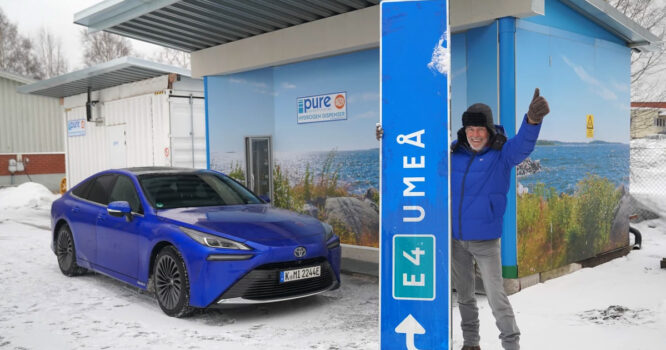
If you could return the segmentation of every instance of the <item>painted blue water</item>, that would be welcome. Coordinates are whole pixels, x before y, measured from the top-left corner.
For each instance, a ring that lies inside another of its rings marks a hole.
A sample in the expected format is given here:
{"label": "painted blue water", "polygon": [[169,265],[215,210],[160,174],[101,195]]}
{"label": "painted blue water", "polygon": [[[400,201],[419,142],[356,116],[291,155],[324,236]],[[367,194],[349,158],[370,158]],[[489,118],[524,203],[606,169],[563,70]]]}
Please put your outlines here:
{"label": "painted blue water", "polygon": [[[338,170],[339,175],[339,179],[338,183],[346,186],[351,193],[362,194],[370,188],[379,189],[379,149],[370,149],[366,150],[342,151],[335,151],[331,171]],[[293,185],[302,181],[308,163],[313,176],[313,183],[317,182],[323,166],[330,152],[309,152],[307,153],[283,154],[276,155],[275,159],[276,163],[280,165],[284,172],[286,169],[291,184]]]}
{"label": "painted blue water", "polygon": [[[595,144],[569,143],[560,145],[546,146],[537,146],[529,158],[540,161],[542,170],[534,174],[518,177],[518,182],[532,191],[536,183],[543,182],[548,187],[553,187],[559,192],[573,193],[577,182],[581,180],[589,173],[607,178],[615,184],[629,186],[629,144]],[[362,194],[370,188],[379,189],[379,149],[369,149],[367,150],[341,151],[335,152],[332,170],[339,169],[339,183],[347,186],[351,193]],[[302,152],[304,153],[276,154],[275,161],[288,175],[291,184],[294,185],[302,181],[308,163],[313,174],[313,181],[316,181],[329,152]],[[218,162],[225,165],[232,163],[231,159]]]}
{"label": "painted blue water", "polygon": [[547,187],[554,187],[558,192],[573,193],[577,182],[584,178],[588,173],[607,178],[617,186],[622,185],[629,186],[629,166],[630,146],[626,144],[594,144],[571,143],[551,146],[536,146],[535,150],[529,157],[533,160],[540,160],[542,169],[534,174],[518,177],[518,182],[532,191],[536,183],[545,183]]}

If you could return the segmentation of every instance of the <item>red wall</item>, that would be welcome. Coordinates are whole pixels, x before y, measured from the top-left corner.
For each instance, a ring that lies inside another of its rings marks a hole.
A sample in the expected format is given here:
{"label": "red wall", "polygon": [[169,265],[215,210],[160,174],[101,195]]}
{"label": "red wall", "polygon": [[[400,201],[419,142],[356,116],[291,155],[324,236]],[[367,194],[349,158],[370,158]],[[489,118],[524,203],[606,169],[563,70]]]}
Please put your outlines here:
{"label": "red wall", "polygon": [[[22,155],[25,171],[13,173],[16,175],[35,174],[46,174],[65,173],[65,155],[61,153],[59,154],[35,154],[23,153]],[[0,176],[4,176],[13,175],[8,171],[9,159],[16,159],[16,154],[2,154],[0,157]]]}

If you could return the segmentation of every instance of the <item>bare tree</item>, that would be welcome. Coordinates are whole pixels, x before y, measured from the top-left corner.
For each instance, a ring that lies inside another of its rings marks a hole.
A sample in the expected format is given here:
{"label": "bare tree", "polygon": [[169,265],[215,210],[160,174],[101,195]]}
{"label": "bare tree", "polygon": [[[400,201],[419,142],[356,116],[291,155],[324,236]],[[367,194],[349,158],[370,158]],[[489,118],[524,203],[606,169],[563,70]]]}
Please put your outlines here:
{"label": "bare tree", "polygon": [[182,51],[165,47],[160,51],[156,53],[153,57],[154,61],[175,66],[181,67],[186,69],[190,69],[190,54]]}
{"label": "bare tree", "polygon": [[[641,100],[663,100],[666,96],[666,92],[662,84],[652,77],[666,70],[666,50],[663,46],[651,52],[632,53],[631,62],[631,72],[632,100],[636,101]],[[621,12],[663,40],[666,26],[666,9],[660,0],[607,0],[609,4],[615,7]]]}
{"label": "bare tree", "polygon": [[84,49],[84,65],[89,66],[107,62],[113,59],[135,54],[131,44],[129,40],[123,37],[107,32],[98,32],[90,34],[83,28],[81,31],[81,38]]}
{"label": "bare tree", "polygon": [[37,42],[37,56],[41,64],[45,78],[49,78],[61,75],[68,71],[68,63],[63,53],[61,40],[57,38],[44,27],[40,31]]}
{"label": "bare tree", "polygon": [[44,76],[38,60],[33,51],[33,43],[31,39],[20,35],[16,24],[10,22],[0,8],[0,69],[20,75],[36,79],[40,79]]}

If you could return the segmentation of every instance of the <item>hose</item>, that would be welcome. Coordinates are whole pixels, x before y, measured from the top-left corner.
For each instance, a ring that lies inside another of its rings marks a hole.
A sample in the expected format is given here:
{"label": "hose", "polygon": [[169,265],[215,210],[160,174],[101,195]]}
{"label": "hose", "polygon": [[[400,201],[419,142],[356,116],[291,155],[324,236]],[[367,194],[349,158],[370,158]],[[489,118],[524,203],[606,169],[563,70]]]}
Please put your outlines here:
{"label": "hose", "polygon": [[639,230],[636,229],[630,226],[629,228],[629,232],[633,234],[635,238],[633,248],[635,250],[640,250],[642,245],[642,236]]}

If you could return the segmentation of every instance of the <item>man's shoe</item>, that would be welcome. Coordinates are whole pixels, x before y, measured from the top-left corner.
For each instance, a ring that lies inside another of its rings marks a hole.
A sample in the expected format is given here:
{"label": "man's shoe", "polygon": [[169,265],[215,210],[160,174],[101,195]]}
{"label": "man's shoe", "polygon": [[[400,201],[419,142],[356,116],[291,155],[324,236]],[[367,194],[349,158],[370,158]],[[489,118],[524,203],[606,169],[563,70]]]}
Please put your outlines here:
{"label": "man's shoe", "polygon": [[480,346],[463,346],[461,350],[481,350]]}

